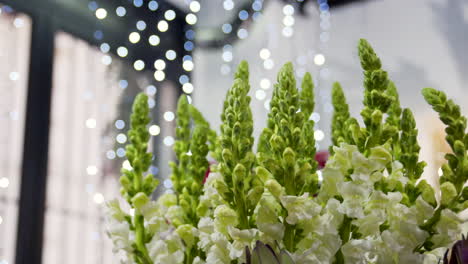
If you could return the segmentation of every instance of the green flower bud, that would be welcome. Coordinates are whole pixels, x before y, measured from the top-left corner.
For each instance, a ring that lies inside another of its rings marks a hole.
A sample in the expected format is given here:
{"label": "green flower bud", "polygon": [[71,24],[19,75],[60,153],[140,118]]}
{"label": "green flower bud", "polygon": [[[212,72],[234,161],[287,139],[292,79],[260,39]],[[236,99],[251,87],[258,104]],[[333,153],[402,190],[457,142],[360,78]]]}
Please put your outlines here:
{"label": "green flower bud", "polygon": [[177,227],[176,232],[181,238],[184,242],[187,248],[189,248],[189,249],[193,247],[195,243],[195,237],[196,239],[195,233],[196,235],[196,230],[193,226],[188,224],[184,224]]}
{"label": "green flower bud", "polygon": [[284,189],[277,181],[273,179],[270,179],[266,181],[265,186],[271,194],[277,198],[278,200],[284,193]]}
{"label": "green flower bud", "polygon": [[255,208],[263,193],[264,189],[262,186],[257,186],[250,190],[247,195],[247,200],[251,206],[250,206],[251,208]]}
{"label": "green flower bud", "polygon": [[422,199],[434,207],[436,207],[437,203],[435,197],[435,193],[433,187],[426,182],[426,180],[422,180],[418,183],[417,187],[420,192],[421,192]]}
{"label": "green flower bud", "polygon": [[448,206],[457,196],[457,192],[455,186],[450,182],[444,182],[440,187],[442,195],[441,200],[441,204],[445,206]]}
{"label": "green flower bud", "polygon": [[465,151],[465,147],[462,141],[458,140],[456,140],[454,146],[454,150],[455,154],[460,156],[464,156],[466,149]]}
{"label": "green flower bud", "polygon": [[295,153],[291,148],[287,147],[284,151],[283,154],[283,158],[286,166],[289,167],[293,167],[296,161],[296,157],[295,159],[296,154]]}
{"label": "green flower bud", "polygon": [[272,179],[273,177],[269,171],[263,167],[260,166],[256,168],[256,173],[257,177],[259,177],[261,181],[265,183],[268,179]]}
{"label": "green flower bud", "polygon": [[133,205],[136,209],[141,210],[142,207],[149,202],[149,198],[148,197],[145,193],[141,192],[138,192],[131,200]]}
{"label": "green flower bud", "polygon": [[238,222],[238,217],[237,212],[225,205],[221,205],[216,208],[214,212],[214,215],[216,219],[217,220],[221,223],[226,226],[237,226]]}

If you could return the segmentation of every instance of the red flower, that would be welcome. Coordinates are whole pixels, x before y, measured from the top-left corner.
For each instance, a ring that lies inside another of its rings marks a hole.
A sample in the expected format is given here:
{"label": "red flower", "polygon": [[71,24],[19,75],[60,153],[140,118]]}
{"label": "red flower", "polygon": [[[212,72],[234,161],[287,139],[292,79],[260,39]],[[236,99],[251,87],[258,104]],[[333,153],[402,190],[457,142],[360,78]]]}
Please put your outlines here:
{"label": "red flower", "polygon": [[320,169],[324,168],[329,157],[329,152],[325,150],[324,151],[320,151],[316,152],[315,157],[315,159],[318,163],[318,169]]}

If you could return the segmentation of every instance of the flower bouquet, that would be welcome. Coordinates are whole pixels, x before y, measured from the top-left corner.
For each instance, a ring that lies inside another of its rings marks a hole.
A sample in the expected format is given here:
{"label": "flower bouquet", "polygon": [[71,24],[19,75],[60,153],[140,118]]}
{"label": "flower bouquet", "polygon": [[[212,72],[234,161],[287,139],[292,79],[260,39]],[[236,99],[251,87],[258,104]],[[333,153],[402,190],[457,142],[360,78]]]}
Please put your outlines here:
{"label": "flower bouquet", "polygon": [[[214,132],[198,110],[183,95],[178,102],[175,150],[177,161],[170,163],[172,170],[173,193],[165,193],[155,201],[150,198],[158,183],[154,176],[147,173],[152,157],[147,151],[149,136],[147,126],[150,121],[146,95],[140,94],[135,98],[126,155],[132,169],[123,169],[120,180],[124,206],[116,200],[107,203],[108,234],[113,241],[116,252],[121,252],[123,263],[149,264],[154,263],[265,263],[435,263],[448,258],[446,252],[461,236],[461,219],[458,214],[468,206],[468,188],[464,186],[468,178],[466,118],[461,115],[459,107],[442,92],[427,87],[421,92],[446,126],[446,139],[453,152],[446,154],[447,164],[443,165],[439,193],[421,177],[425,163],[418,158],[420,147],[417,140],[417,131],[411,110],[401,108],[396,89],[381,66],[381,62],[367,41],[359,40],[359,54],[364,74],[364,107],[361,112],[363,126],[350,115],[343,91],[338,83],[334,84],[332,91],[334,110],[332,125],[332,137],[331,156],[321,172],[315,159],[314,122],[309,118],[314,110],[314,86],[310,74],[305,74],[300,90],[296,86],[292,64],[288,63],[280,70],[271,101],[267,124],[260,136],[254,152],[253,123],[250,106],[248,64],[241,62],[236,73],[233,86],[227,93],[221,116],[222,122],[219,135]],[[210,166],[207,156],[214,158],[217,163]]]}

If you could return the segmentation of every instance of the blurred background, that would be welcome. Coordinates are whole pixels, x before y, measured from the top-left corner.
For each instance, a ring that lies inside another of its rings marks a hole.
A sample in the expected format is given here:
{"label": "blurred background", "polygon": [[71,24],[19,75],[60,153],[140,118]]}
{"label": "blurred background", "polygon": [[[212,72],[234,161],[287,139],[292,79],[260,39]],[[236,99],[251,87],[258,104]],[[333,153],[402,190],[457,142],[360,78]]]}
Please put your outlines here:
{"label": "blurred background", "polygon": [[314,74],[316,107],[311,118],[317,122],[315,136],[319,149],[326,150],[330,144],[331,86],[334,81],[342,82],[353,115],[358,117],[362,104],[362,75],[356,49],[359,38],[368,39],[382,59],[384,67],[398,87],[402,106],[413,109],[420,132],[421,157],[429,163],[424,174],[433,184],[448,148],[444,142],[443,126],[423,100],[419,90],[426,86],[447,91],[468,115],[465,86],[468,81],[468,0],[424,0],[416,1],[394,0],[254,0],[35,0],[0,0],[0,148],[0,264],[73,263],[105,264],[116,263],[110,242],[106,237],[102,208],[103,202],[118,196],[118,179],[121,166],[127,166],[124,149],[132,101],[138,91],[148,94],[153,120],[150,126],[151,148],[155,155],[151,171],[162,180],[157,192],[161,193],[171,189],[167,162],[172,159],[176,101],[181,94],[186,94],[217,130],[220,124],[219,116],[225,94],[231,85],[233,72],[242,59],[250,63],[252,105],[257,136],[265,122],[277,70],[288,60],[294,63],[298,83],[306,71]]}

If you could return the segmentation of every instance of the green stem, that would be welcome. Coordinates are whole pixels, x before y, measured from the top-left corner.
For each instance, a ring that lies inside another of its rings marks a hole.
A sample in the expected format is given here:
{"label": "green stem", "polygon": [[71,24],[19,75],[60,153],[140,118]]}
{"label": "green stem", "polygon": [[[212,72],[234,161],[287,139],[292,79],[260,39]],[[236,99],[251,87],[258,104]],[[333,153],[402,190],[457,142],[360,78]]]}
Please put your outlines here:
{"label": "green stem", "polygon": [[143,215],[139,214],[140,213],[135,213],[134,217],[135,229],[135,243],[138,251],[141,253],[142,257],[143,263],[147,263],[149,264],[152,262],[150,257],[149,256],[145,243],[145,235],[144,220]]}
{"label": "green stem", "polygon": [[243,192],[242,192],[237,195],[237,211],[239,218],[239,225],[240,229],[247,229],[251,226],[249,224],[247,210],[245,204],[245,198],[243,194]]}
{"label": "green stem", "polygon": [[294,252],[295,248],[295,229],[295,225],[291,225],[287,223],[286,222],[286,226],[284,236],[284,244],[286,248],[289,252]]}

